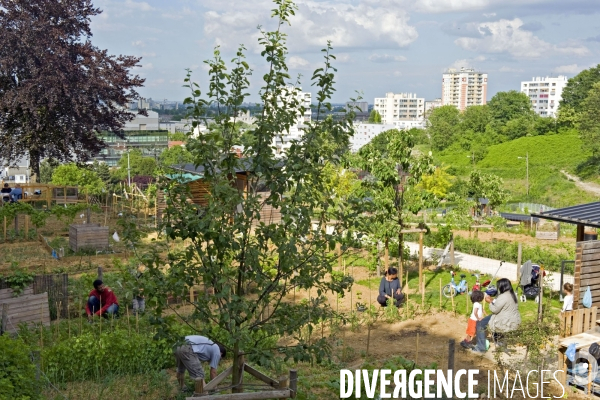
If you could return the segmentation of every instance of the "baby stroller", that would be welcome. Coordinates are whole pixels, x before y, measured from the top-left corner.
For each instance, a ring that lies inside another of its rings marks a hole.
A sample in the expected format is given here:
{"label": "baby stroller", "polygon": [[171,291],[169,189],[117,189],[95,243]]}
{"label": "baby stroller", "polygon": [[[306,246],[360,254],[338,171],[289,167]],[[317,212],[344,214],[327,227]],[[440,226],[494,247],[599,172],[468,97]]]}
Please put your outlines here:
{"label": "baby stroller", "polygon": [[540,281],[541,267],[537,264],[533,264],[531,260],[529,260],[523,264],[521,268],[519,285],[521,292],[520,298],[521,302],[526,302],[527,299],[534,299],[536,303],[539,302],[539,295],[541,290]]}

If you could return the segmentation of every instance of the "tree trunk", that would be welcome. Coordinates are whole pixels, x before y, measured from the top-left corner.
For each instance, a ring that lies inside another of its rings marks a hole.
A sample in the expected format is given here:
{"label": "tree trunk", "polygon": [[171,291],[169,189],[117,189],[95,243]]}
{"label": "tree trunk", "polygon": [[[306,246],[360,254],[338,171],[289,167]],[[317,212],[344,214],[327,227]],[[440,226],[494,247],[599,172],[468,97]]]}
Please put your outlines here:
{"label": "tree trunk", "polygon": [[41,156],[39,151],[35,149],[30,149],[29,152],[29,158],[30,170],[31,168],[30,175],[31,173],[35,174],[35,183],[39,183],[40,175],[40,160]]}

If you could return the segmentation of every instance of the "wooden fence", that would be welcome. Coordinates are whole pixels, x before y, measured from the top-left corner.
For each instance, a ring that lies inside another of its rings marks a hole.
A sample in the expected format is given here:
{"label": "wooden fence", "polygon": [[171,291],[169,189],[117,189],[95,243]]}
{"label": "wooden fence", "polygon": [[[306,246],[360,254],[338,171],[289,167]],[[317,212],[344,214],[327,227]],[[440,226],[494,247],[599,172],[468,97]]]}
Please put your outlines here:
{"label": "wooden fence", "polygon": [[[36,275],[32,284],[30,294],[37,295],[47,293],[47,301],[49,308],[50,316],[51,320],[55,320],[59,316],[65,319],[68,315],[68,303],[69,299],[68,288],[68,274],[55,274],[53,275]],[[0,290],[11,290],[5,281],[0,279]]]}
{"label": "wooden fence", "polygon": [[576,255],[574,275],[573,309],[582,308],[582,303],[583,297],[589,286],[592,296],[592,306],[600,307],[600,241],[583,241],[576,244]]}

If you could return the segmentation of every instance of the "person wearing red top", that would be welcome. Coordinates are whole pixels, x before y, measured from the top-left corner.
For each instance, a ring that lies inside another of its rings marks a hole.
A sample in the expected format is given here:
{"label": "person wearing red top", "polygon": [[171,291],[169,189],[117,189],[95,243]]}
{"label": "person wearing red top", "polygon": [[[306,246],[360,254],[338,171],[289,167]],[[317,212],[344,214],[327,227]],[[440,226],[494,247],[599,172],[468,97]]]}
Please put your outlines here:
{"label": "person wearing red top", "polygon": [[86,312],[90,321],[94,315],[108,317],[109,315],[114,317],[118,315],[119,306],[117,298],[110,288],[104,285],[102,281],[98,279],[93,282],[94,290],[91,291],[86,306]]}

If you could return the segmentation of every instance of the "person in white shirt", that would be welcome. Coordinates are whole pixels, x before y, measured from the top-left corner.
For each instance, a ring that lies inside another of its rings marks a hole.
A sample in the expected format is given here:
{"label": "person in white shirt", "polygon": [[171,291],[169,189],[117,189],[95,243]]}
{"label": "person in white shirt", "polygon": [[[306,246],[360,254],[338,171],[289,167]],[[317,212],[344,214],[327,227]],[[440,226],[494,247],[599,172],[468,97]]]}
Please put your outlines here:
{"label": "person in white shirt", "polygon": [[461,346],[466,348],[470,348],[472,344],[472,340],[476,333],[476,325],[478,321],[482,320],[485,314],[483,310],[482,302],[484,298],[484,293],[478,290],[473,290],[470,297],[473,305],[473,310],[468,322],[466,333],[466,338],[461,342]]}
{"label": "person in white shirt", "polygon": [[217,375],[217,368],[220,360],[226,356],[226,350],[224,346],[219,343],[216,343],[206,337],[197,335],[185,336],[185,344],[176,348],[174,354],[176,359],[177,373],[177,379],[181,390],[186,389],[184,385],[185,371],[187,370],[194,381],[195,389],[196,394],[201,392],[196,389],[204,387],[204,381],[205,373],[200,361],[208,362],[210,366],[210,377],[212,381]]}
{"label": "person in white shirt", "polygon": [[566,294],[563,300],[563,305],[562,312],[567,311],[572,311],[573,309],[573,285],[570,283],[565,283],[563,286],[564,291]]}

